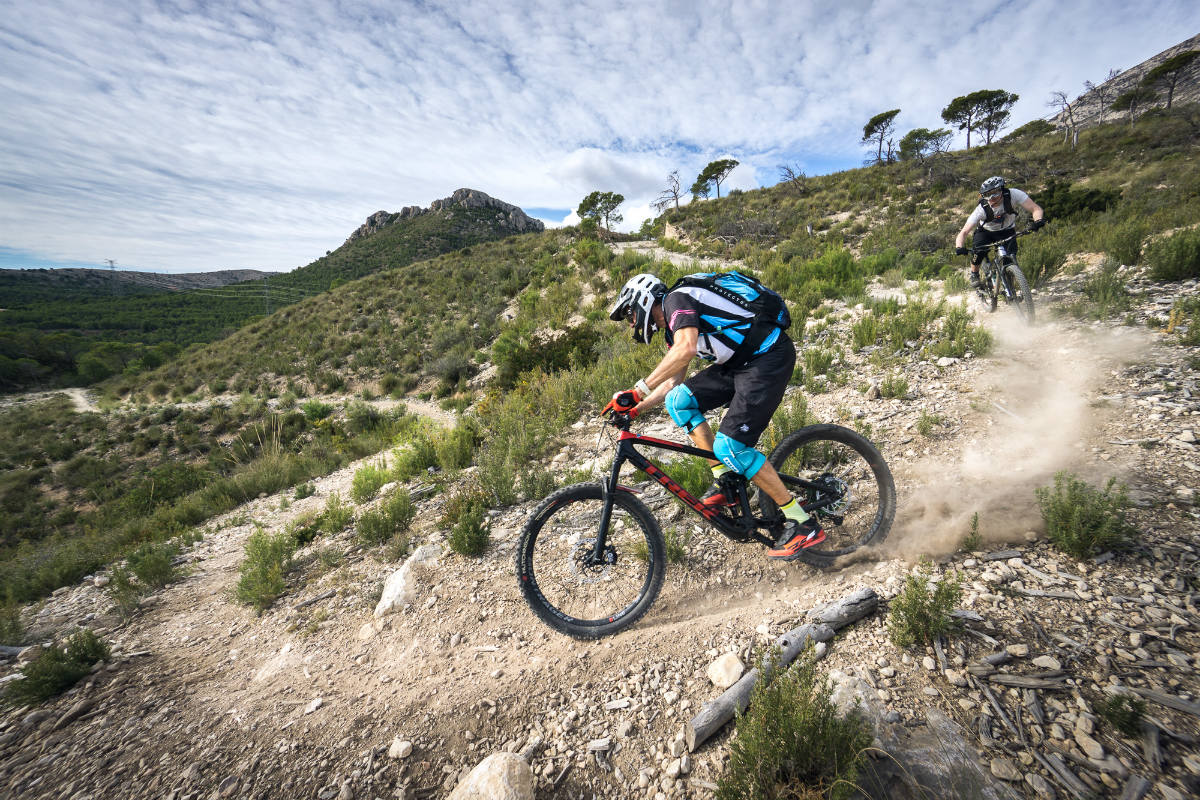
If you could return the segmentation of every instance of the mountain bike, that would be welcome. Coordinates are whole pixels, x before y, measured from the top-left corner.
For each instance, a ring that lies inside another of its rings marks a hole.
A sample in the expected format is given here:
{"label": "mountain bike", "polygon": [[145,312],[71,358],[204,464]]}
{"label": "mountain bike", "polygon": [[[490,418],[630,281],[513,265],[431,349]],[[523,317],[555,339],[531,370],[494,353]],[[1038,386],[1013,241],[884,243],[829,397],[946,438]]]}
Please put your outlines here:
{"label": "mountain bike", "polygon": [[990,313],[994,312],[1001,297],[1010,305],[1015,305],[1025,322],[1031,325],[1034,321],[1034,304],[1028,282],[1015,257],[1008,252],[1006,243],[1014,241],[1016,237],[1030,234],[1033,230],[1025,230],[999,241],[973,248],[974,253],[985,253],[980,269],[982,286],[977,292]]}
{"label": "mountain bike", "polygon": [[[664,536],[652,510],[638,497],[640,490],[620,483],[619,474],[626,463],[634,465],[721,534],[736,542],[755,542],[770,549],[781,533],[786,518],[764,491],[752,500],[749,482],[734,472],[723,486],[736,501],[725,509],[706,506],[636,448],[645,447],[713,460],[713,452],[632,432],[628,418],[614,411],[603,424],[619,430],[612,464],[606,481],[569,485],[550,494],[535,511],[522,531],[516,554],[516,571],[522,594],[535,613],[552,628],[577,638],[593,639],[621,631],[645,614],[662,588],[666,561]],[[809,514],[819,518],[826,533],[825,542],[801,551],[800,560],[824,568],[860,547],[883,541],[891,527],[896,507],[895,485],[886,461],[872,443],[854,431],[836,425],[823,424],[804,427],[783,437],[767,458]]]}

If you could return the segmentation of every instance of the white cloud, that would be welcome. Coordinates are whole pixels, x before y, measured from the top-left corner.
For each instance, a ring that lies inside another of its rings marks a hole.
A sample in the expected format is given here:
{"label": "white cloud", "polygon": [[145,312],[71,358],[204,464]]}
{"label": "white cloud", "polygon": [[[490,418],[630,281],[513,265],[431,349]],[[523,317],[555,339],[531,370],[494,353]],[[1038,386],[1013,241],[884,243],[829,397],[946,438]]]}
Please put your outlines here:
{"label": "white cloud", "polygon": [[370,212],[428,203],[466,185],[526,207],[572,208],[594,188],[624,194],[625,228],[635,228],[674,168],[686,189],[708,160],[729,156],[741,162],[721,191],[776,182],[781,162],[813,171],[859,164],[861,127],[877,111],[899,107],[898,129],[941,126],[939,111],[952,97],[984,87],[1019,92],[1014,122],[1042,116],[1051,90],[1081,91],[1082,82],[1143,60],[1200,29],[1200,8],[1180,0],[1158,3],[1152,15],[1112,0],[971,7],[949,2],[700,2],[531,2],[508,4],[360,2],[341,4],[240,0],[169,6],[146,0],[9,0],[0,32],[0,247],[97,264],[107,257],[130,266],[178,271],[224,267],[294,268],[337,246]]}

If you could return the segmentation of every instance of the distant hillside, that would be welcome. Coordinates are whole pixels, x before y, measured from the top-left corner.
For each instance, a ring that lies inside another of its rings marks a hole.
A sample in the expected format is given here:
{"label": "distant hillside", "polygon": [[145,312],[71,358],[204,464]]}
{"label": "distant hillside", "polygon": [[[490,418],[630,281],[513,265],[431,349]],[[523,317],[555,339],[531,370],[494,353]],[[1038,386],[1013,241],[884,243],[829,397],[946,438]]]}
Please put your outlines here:
{"label": "distant hillside", "polygon": [[[407,208],[398,213],[376,212],[336,250],[293,272],[268,276],[253,272],[261,279],[152,294],[135,290],[117,294],[110,283],[93,291],[48,292],[19,304],[13,303],[0,317],[0,392],[29,388],[90,384],[117,373],[133,374],[157,365],[189,345],[220,340],[246,324],[296,302],[358,278],[517,233],[538,232],[545,227],[518,208],[471,189],[460,189],[445,199],[434,201],[428,209]],[[156,276],[162,284],[180,276]]]}
{"label": "distant hillside", "polygon": [[396,213],[379,211],[371,215],[338,249],[282,278],[281,284],[309,290],[327,289],[334,280],[347,281],[482,242],[499,239],[516,234],[542,232],[544,224],[528,216],[519,208],[475,190],[463,188],[455,191],[450,197],[434,201],[428,209],[407,207]]}
{"label": "distant hillside", "polygon": [[201,288],[216,288],[248,281],[260,280],[276,273],[248,269],[176,274],[148,272],[61,268],[57,269],[0,269],[0,293],[3,308],[8,309],[27,306],[36,303],[89,300],[101,297],[186,291]]}
{"label": "distant hillside", "polygon": [[[1108,108],[1118,96],[1138,86],[1146,75],[1155,67],[1177,54],[1191,50],[1200,50],[1200,33],[1130,68],[1124,70],[1110,80],[1092,82],[1097,84],[1095,90],[1086,92],[1076,97],[1072,104],[1076,125],[1080,128],[1094,126],[1106,120],[1128,119],[1128,112],[1118,112]],[[1173,94],[1173,105],[1200,102],[1200,57],[1180,72]],[[1058,127],[1066,125],[1066,111],[1051,118],[1051,122]],[[1165,106],[1166,96],[1165,90],[1153,101],[1152,106]]]}

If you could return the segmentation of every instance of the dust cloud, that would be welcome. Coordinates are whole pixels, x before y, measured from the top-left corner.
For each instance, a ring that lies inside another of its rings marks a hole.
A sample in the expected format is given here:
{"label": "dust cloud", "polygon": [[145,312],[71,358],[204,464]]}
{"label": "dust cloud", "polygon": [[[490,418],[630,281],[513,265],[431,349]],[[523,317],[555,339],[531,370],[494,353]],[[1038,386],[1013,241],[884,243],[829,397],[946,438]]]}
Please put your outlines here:
{"label": "dust cloud", "polygon": [[1094,398],[1105,394],[1105,384],[1112,381],[1112,371],[1138,358],[1151,343],[1145,333],[1134,329],[1067,328],[1052,322],[1027,327],[1013,314],[998,314],[986,322],[995,336],[994,349],[970,388],[970,405],[962,408],[965,436],[957,443],[957,452],[927,457],[896,469],[899,504],[893,532],[882,548],[884,554],[910,559],[956,551],[976,512],[979,516],[979,532],[988,545],[1022,541],[1027,531],[1041,532],[1043,527],[1034,492],[1037,487],[1052,485],[1055,472],[1068,469],[1093,482],[1106,478],[1087,458],[1093,437],[1101,431],[1100,409],[1093,405]]}

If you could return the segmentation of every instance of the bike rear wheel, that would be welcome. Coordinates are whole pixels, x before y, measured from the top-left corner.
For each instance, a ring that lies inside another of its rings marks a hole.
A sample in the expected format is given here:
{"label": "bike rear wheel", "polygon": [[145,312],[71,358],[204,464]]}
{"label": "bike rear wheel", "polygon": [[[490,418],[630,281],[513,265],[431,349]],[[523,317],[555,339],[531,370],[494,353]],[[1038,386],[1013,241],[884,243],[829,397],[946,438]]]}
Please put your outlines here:
{"label": "bike rear wheel", "polygon": [[[831,566],[837,559],[865,545],[882,542],[890,529],[896,511],[896,495],[893,477],[883,457],[871,442],[852,430],[836,425],[816,425],[803,428],[785,437],[767,459],[775,467],[784,483],[808,510],[821,521],[827,539],[822,543],[800,551],[799,559],[814,566],[822,567]],[[779,509],[765,493],[759,493],[763,514],[768,519]]]}
{"label": "bike rear wheel", "polygon": [[1026,278],[1018,264],[1014,261],[1004,266],[1005,279],[1011,289],[1018,311],[1027,324],[1033,324],[1035,314],[1032,294]]}
{"label": "bike rear wheel", "polygon": [[616,491],[602,558],[597,562],[591,559],[604,505],[604,488],[598,484],[576,484],[556,491],[542,502],[522,531],[516,557],[517,576],[523,596],[535,613],[552,628],[577,638],[592,639],[612,634],[634,623],[647,611],[661,589],[665,567],[665,549],[662,531],[646,505],[629,492]]}

